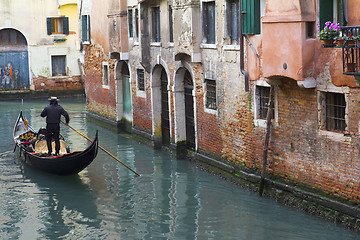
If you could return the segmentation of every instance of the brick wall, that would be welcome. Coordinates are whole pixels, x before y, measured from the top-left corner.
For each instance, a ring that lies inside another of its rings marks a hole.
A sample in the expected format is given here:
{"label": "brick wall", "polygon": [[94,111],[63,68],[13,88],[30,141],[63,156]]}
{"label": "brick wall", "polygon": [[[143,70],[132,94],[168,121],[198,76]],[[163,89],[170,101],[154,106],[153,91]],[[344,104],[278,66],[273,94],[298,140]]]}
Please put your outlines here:
{"label": "brick wall", "polygon": [[84,88],[80,76],[74,76],[70,77],[60,77],[58,78],[54,77],[50,78],[42,77],[33,78],[33,83],[36,91],[37,90],[70,90],[68,89],[75,90],[80,90]]}
{"label": "brick wall", "polygon": [[[358,127],[360,106],[358,89],[352,89],[349,95],[348,107],[349,111],[349,127],[350,131],[347,140],[335,139],[320,133],[318,127],[318,112],[317,93],[315,89],[303,89],[297,86],[296,81],[288,79],[276,89],[278,105],[278,122],[274,125],[271,131],[267,172],[274,176],[281,177],[286,180],[302,183],[314,188],[319,188],[332,194],[352,200],[359,201],[359,160]],[[265,128],[253,126],[253,114],[245,95],[237,103],[232,105],[232,111],[224,113],[222,129],[222,135],[224,143],[223,155],[231,164],[252,171],[260,171],[265,132]]]}
{"label": "brick wall", "polygon": [[[117,119],[116,118],[116,98],[114,74],[115,60],[110,60],[99,46],[89,45],[84,47],[86,52],[85,57],[84,70],[85,74],[84,78],[85,84],[85,91],[87,99],[87,110],[103,116],[113,120]],[[102,64],[103,60],[109,62],[109,88],[104,88],[102,85]]]}
{"label": "brick wall", "polygon": [[151,100],[150,77],[150,76],[145,70],[145,97],[139,96],[139,94],[137,94],[136,73],[136,69],[133,69],[132,73],[132,79],[134,79],[132,82],[132,96],[133,118],[133,127],[140,130],[144,131],[148,133],[152,133],[152,119]]}

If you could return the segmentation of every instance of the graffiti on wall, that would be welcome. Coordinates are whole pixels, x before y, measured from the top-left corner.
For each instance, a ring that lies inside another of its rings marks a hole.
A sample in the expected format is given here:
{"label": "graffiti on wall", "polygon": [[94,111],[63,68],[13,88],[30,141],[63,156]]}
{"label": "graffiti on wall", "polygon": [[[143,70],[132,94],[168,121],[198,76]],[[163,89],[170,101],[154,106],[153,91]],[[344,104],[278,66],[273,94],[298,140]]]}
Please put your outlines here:
{"label": "graffiti on wall", "polygon": [[11,62],[8,62],[6,66],[0,66],[0,88],[3,89],[7,90],[10,89],[18,89],[26,87],[27,86],[21,86],[23,85],[19,77],[19,70],[18,70],[14,68],[13,67]]}

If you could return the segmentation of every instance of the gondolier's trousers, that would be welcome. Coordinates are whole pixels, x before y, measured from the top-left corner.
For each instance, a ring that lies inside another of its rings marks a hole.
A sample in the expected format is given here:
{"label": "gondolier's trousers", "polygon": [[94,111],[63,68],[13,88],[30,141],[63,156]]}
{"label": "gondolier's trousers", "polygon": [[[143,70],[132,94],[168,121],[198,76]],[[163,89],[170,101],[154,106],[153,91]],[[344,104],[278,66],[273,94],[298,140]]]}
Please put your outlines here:
{"label": "gondolier's trousers", "polygon": [[57,123],[47,123],[46,132],[46,138],[48,150],[48,152],[49,156],[52,152],[52,145],[51,143],[53,138],[54,138],[55,144],[55,153],[58,154],[60,149],[60,143],[59,139],[60,125]]}

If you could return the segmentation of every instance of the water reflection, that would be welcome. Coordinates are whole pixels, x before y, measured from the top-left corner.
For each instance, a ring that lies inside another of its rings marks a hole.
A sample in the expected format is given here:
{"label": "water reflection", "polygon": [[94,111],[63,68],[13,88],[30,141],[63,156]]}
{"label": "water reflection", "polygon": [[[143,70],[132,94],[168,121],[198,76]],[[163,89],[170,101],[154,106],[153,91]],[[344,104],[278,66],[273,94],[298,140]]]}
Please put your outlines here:
{"label": "water reflection", "polygon": [[43,215],[36,217],[43,222],[44,227],[38,230],[39,234],[43,237],[47,237],[48,239],[61,238],[89,237],[87,233],[92,233],[94,230],[99,229],[99,221],[97,218],[95,199],[88,184],[89,180],[86,175],[86,170],[79,175],[67,176],[58,176],[42,172],[30,167],[25,164],[20,164],[24,180],[34,183],[39,191],[33,194],[42,196],[42,206],[35,208],[35,210],[40,208]]}
{"label": "water reflection", "polygon": [[[0,238],[9,239],[258,239],[360,239],[359,234],[295,210],[277,204],[271,200],[259,197],[254,193],[246,191],[233,184],[200,170],[192,162],[173,159],[167,152],[155,150],[150,147],[138,143],[127,135],[119,135],[86,121],[84,100],[61,100],[61,105],[69,112],[71,119],[69,124],[92,139],[99,128],[99,144],[141,175],[137,177],[130,171],[100,150],[97,157],[81,174],[73,176],[57,176],[44,173],[22,164],[12,152],[14,146],[11,138],[13,125],[19,112],[19,102],[0,102],[0,112],[3,122],[0,128]],[[39,116],[47,101],[26,101],[22,109],[35,129],[45,126],[45,120]],[[61,132],[71,145],[72,150],[80,150],[86,148],[88,141],[70,129],[62,125]]]}

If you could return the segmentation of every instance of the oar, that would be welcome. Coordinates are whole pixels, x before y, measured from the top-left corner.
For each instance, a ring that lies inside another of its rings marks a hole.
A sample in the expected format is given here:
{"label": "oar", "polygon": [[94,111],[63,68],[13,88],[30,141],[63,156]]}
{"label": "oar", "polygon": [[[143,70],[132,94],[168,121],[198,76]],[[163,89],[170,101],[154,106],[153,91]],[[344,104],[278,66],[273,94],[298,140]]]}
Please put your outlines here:
{"label": "oar", "polygon": [[[112,154],[105,149],[99,145],[98,147],[110,156],[116,160],[127,168],[138,176],[140,176],[140,175],[125,164],[117,158]],[[91,142],[93,142],[92,140],[83,134],[72,127],[61,120],[62,123],[70,128],[85,138]]]}

